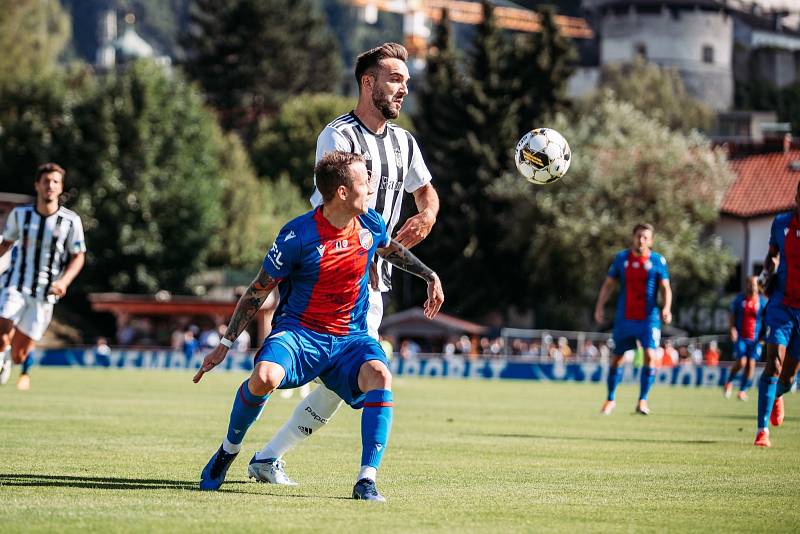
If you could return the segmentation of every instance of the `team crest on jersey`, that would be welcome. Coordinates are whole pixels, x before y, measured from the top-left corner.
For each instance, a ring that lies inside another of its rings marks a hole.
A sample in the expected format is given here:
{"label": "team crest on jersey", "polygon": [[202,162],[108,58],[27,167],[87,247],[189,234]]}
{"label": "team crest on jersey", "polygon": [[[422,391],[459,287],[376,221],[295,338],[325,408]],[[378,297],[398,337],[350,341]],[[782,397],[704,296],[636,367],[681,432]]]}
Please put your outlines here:
{"label": "team crest on jersey", "polygon": [[648,260],[644,263],[644,267],[646,270],[650,270],[652,267],[652,262],[649,260]]}
{"label": "team crest on jersey", "polygon": [[394,148],[395,161],[396,165],[398,168],[402,167],[402,156],[399,147]]}
{"label": "team crest on jersey", "polygon": [[359,233],[359,241],[361,245],[364,249],[368,250],[372,247],[373,243],[373,236],[371,232],[367,229],[362,229]]}

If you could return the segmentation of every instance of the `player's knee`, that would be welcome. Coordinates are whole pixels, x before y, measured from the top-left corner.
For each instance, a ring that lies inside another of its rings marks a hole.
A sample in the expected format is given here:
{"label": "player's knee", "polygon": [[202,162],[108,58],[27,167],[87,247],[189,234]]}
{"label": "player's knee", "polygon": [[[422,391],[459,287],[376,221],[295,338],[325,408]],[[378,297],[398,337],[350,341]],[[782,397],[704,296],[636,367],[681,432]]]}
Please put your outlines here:
{"label": "player's knee", "polygon": [[258,365],[256,369],[251,376],[248,384],[251,392],[256,395],[266,395],[272,393],[281,383],[286,373],[281,366],[274,365]]}
{"label": "player's knee", "polygon": [[391,373],[383,362],[373,360],[363,364],[359,373],[359,388],[364,392],[379,389],[391,389],[392,379]]}
{"label": "player's knee", "polygon": [[28,356],[28,351],[22,348],[12,348],[11,354],[13,363],[17,365],[21,365],[25,361]]}

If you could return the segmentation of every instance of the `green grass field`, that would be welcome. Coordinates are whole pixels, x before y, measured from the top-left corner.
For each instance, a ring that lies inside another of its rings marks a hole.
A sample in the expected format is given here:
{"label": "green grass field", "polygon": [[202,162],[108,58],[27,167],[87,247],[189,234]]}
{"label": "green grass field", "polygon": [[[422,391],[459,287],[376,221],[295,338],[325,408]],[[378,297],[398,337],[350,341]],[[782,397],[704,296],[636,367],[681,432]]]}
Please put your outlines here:
{"label": "green grass field", "polygon": [[797,499],[800,396],[788,396],[786,424],[772,432],[773,449],[754,448],[755,390],[749,403],[723,399],[717,389],[653,388],[650,418],[631,414],[639,387],[621,386],[617,410],[610,418],[598,415],[605,386],[584,384],[396,378],[394,428],[378,482],[389,503],[383,507],[349,499],[360,458],[359,413],[344,407],[330,425],[287,456],[287,472],[302,484],[291,489],[246,481],[247,460],[285,420],[298,399],[272,398],[260,420],[253,426],[221,492],[211,493],[196,491],[200,471],[224,435],[235,388],[244,377],[238,373],[213,373],[194,386],[189,372],[33,368],[33,390],[22,394],[9,384],[0,393],[0,531],[165,531],[220,532],[309,531],[332,532],[387,531],[507,532],[516,531],[798,531]]}

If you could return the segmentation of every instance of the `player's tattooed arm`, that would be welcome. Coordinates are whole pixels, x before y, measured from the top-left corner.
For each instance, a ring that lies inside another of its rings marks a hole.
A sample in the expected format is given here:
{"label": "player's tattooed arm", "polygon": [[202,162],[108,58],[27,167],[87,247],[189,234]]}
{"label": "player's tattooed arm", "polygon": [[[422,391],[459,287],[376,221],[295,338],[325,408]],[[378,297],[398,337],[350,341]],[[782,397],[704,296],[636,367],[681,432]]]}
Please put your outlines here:
{"label": "player's tattooed arm", "polygon": [[444,296],[441,282],[437,274],[420,260],[404,246],[394,239],[391,239],[389,245],[377,251],[384,259],[400,269],[420,277],[428,282],[428,298],[424,305],[424,311],[427,318],[432,319],[438,312],[444,301]]}
{"label": "player's tattooed arm", "polygon": [[437,276],[435,272],[427,266],[420,260],[407,248],[394,239],[391,239],[389,245],[377,251],[384,259],[400,269],[420,277],[429,282],[433,280],[433,278]]}
{"label": "player's tattooed arm", "polygon": [[227,354],[228,349],[259,310],[271,291],[279,281],[267,274],[262,268],[256,277],[238,301],[223,339],[214,349],[206,355],[200,368],[193,378],[194,383],[199,382],[204,374],[223,362]]}
{"label": "player's tattooed arm", "polygon": [[229,322],[224,338],[231,342],[235,341],[259,310],[269,295],[273,288],[277,286],[278,280],[266,273],[262,267],[257,275],[240,298]]}

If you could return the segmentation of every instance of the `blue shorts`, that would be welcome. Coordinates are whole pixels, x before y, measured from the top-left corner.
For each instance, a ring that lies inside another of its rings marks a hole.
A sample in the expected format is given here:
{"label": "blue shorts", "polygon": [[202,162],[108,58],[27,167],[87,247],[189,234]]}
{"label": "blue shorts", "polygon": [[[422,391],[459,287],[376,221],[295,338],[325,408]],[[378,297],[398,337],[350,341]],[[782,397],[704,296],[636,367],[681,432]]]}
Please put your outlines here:
{"label": "blue shorts", "polygon": [[373,360],[378,360],[389,366],[385,353],[378,341],[366,334],[343,336],[324,334],[301,328],[273,332],[266,340],[255,356],[254,362],[268,361],[282,366],[286,374],[278,389],[288,389],[295,388],[310,382],[317,377],[349,405],[356,409],[361,408],[365,397],[358,387],[358,373],[363,363]]}
{"label": "blue shorts", "polygon": [[787,354],[797,360],[800,355],[800,309],[789,307],[777,302],[767,306],[765,313],[766,335],[766,341],[773,344],[786,346]]}
{"label": "blue shorts", "polygon": [[620,355],[629,350],[635,350],[637,347],[637,339],[644,349],[653,349],[657,348],[660,342],[661,333],[660,328],[660,323],[648,320],[637,321],[627,320],[618,320],[615,324],[613,332],[614,350],[614,354]]}
{"label": "blue shorts", "polygon": [[762,352],[762,346],[758,341],[752,340],[746,340],[739,338],[734,345],[734,356],[737,358],[747,358],[756,361],[760,360]]}

